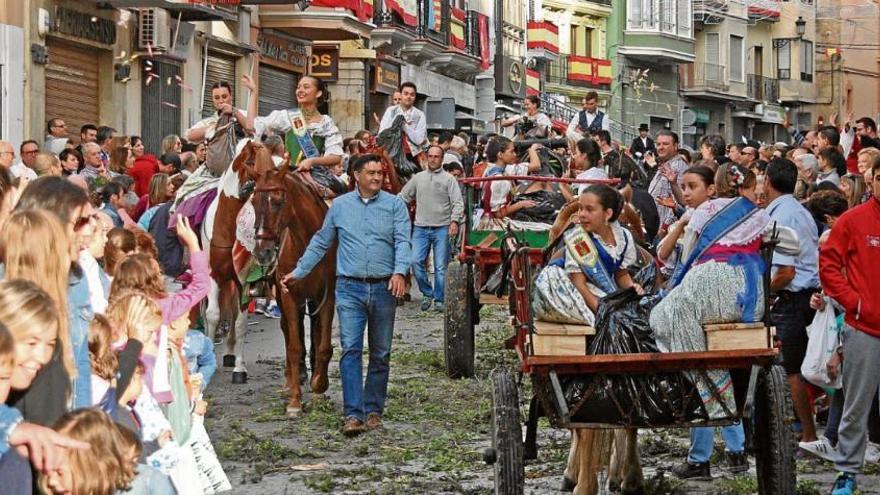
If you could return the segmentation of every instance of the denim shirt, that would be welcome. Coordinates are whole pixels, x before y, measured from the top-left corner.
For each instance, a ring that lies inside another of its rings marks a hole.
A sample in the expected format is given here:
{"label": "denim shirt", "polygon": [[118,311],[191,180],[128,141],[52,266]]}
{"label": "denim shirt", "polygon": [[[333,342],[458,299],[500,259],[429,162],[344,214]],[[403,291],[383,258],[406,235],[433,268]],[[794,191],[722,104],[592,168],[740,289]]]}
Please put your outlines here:
{"label": "denim shirt", "polygon": [[73,379],[73,409],[91,406],[91,368],[88,347],[88,334],[89,324],[94,314],[90,301],[89,287],[85,276],[72,269],[69,279],[68,301],[69,317],[69,331],[75,365],[77,372],[77,377]]}
{"label": "denim shirt", "polygon": [[773,272],[784,266],[795,267],[795,277],[784,290],[795,292],[819,287],[818,264],[818,228],[815,221],[809,211],[790,194],[786,194],[775,199],[766,208],[767,213],[781,225],[792,229],[796,232],[800,245],[800,253],[796,255],[787,255],[776,251],[773,255]]}
{"label": "denim shirt", "polygon": [[100,210],[108,215],[113,222],[115,228],[120,228],[124,227],[124,221],[123,221],[115,207],[108,202],[103,205],[103,206]]}
{"label": "denim shirt", "polygon": [[198,330],[189,329],[184,340],[183,350],[187,365],[190,373],[201,373],[202,377],[201,390],[204,391],[211,379],[217,368],[216,358],[214,352],[214,346],[211,340],[205,334]]}
{"label": "denim shirt", "polygon": [[411,244],[410,246],[411,224],[407,207],[399,197],[383,191],[368,199],[363,198],[356,189],[334,200],[325,218],[323,226],[313,237],[293,272],[294,278],[301,279],[307,276],[321,260],[334,241],[338,239],[336,274],[340,276],[360,278],[377,278],[409,273]]}

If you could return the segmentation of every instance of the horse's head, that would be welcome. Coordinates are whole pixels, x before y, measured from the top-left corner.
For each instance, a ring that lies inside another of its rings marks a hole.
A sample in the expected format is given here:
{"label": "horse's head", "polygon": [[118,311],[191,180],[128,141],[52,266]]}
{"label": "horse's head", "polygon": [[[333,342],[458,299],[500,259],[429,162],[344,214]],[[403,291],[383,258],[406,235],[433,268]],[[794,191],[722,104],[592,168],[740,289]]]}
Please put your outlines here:
{"label": "horse's head", "polygon": [[289,160],[285,160],[281,167],[276,170],[270,156],[268,159],[268,166],[262,159],[258,160],[255,169],[258,173],[252,198],[255,215],[255,244],[254,255],[257,262],[263,266],[270,266],[275,262],[277,253],[277,246],[281,229],[281,221],[286,204],[289,199],[286,177],[290,170]]}
{"label": "horse's head", "polygon": [[270,152],[264,145],[257,141],[251,140],[247,141],[235,158],[232,165],[233,172],[238,176],[239,182],[242,185],[249,181],[255,181],[260,174],[270,169],[274,169],[274,165]]}

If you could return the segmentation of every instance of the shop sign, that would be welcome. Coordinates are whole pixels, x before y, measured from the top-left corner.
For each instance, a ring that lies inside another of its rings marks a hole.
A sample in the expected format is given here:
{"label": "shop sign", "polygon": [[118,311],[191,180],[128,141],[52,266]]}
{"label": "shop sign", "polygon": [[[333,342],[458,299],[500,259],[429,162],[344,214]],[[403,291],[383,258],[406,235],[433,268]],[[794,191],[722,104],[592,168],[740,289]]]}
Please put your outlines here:
{"label": "shop sign", "polygon": [[400,82],[400,66],[391,62],[383,60],[377,60],[375,68],[375,83],[374,90],[381,93],[392,94],[399,88]]}
{"label": "shop sign", "polygon": [[295,72],[304,73],[308,67],[310,54],[309,53],[309,47],[303,42],[272,34],[261,32],[258,39],[258,43],[261,53],[261,60],[268,62],[273,65],[279,66]]}
{"label": "shop sign", "polygon": [[310,75],[317,77],[326,82],[331,81],[336,81],[338,78],[339,52],[338,48],[334,47],[329,47],[313,46],[310,64]]}
{"label": "shop sign", "polygon": [[106,19],[82,12],[76,11],[61,7],[57,7],[55,11],[54,21],[52,24],[52,30],[58,33],[83,39],[107,45],[113,45],[116,41],[116,25],[112,20]]}
{"label": "shop sign", "polygon": [[769,104],[764,104],[762,108],[762,121],[767,123],[780,124],[784,123],[785,117],[785,111],[782,106]]}
{"label": "shop sign", "polygon": [[695,118],[694,122],[698,124],[708,124],[710,121],[710,117],[711,115],[710,110],[702,109],[690,109],[695,113]]}
{"label": "shop sign", "polygon": [[524,75],[522,65],[518,62],[515,61],[510,64],[510,67],[508,73],[508,79],[510,86],[511,91],[518,94],[522,91]]}
{"label": "shop sign", "polygon": [[525,96],[525,70],[521,61],[515,58],[507,56],[501,56],[495,65],[496,81],[496,93],[502,94],[514,98],[521,98]]}

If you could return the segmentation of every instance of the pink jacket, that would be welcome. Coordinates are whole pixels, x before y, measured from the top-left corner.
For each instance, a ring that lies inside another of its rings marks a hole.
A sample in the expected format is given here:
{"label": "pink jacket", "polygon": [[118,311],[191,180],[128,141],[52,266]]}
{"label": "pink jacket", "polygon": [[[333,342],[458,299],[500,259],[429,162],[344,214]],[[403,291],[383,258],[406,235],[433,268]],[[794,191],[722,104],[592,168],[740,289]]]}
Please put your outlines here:
{"label": "pink jacket", "polygon": [[192,281],[186,288],[157,301],[162,312],[164,325],[170,324],[198,304],[209,294],[210,286],[210,270],[207,252],[199,251],[190,254],[190,266],[192,274]]}

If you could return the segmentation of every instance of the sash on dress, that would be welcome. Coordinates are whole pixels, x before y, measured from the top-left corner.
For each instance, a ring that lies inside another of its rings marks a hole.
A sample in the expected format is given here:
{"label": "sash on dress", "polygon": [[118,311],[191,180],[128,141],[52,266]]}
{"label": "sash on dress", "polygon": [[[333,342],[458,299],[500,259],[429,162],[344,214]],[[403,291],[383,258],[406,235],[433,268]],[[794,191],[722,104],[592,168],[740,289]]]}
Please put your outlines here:
{"label": "sash on dress", "polygon": [[707,250],[717,243],[727,234],[751,216],[758,208],[755,204],[745,198],[740,197],[725,206],[708,220],[699,235],[695,245],[688,258],[678,263],[668,284],[667,293],[679,284],[696,261],[703,257]]}
{"label": "sash on dress", "polygon": [[321,156],[324,146],[324,139],[321,137],[313,137],[308,130],[308,126],[299,110],[294,109],[286,111],[292,127],[285,136],[286,148],[293,163],[297,164],[304,159],[309,158],[316,158]]}
{"label": "sash on dress", "polygon": [[[614,275],[608,271],[612,268],[615,274],[620,267],[623,259],[615,261],[599,243],[594,242],[590,234],[579,225],[566,231],[563,237],[566,248],[566,256],[570,256],[579,266],[590,282],[608,294],[615,292],[618,288]],[[625,237],[625,241],[627,244],[629,239]],[[624,252],[628,246],[624,245]]]}

